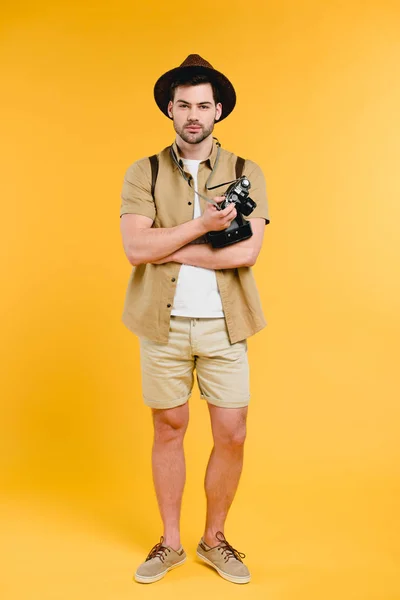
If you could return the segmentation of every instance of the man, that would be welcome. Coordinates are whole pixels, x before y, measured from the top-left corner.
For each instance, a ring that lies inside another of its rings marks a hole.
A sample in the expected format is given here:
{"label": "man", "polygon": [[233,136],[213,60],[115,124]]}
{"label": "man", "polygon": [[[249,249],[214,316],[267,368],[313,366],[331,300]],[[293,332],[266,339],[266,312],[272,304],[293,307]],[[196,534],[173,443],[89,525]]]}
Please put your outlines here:
{"label": "man", "polygon": [[175,142],[158,154],[158,173],[152,194],[152,169],[148,157],[137,161],[126,170],[121,197],[121,231],[125,253],[133,267],[127,291],[122,321],[140,340],[143,395],[145,404],[151,407],[154,427],[152,462],[154,484],[164,529],[162,537],[135,572],[136,582],[149,583],[159,580],[171,569],[183,564],[187,557],[180,541],[180,509],[185,480],[185,464],[183,441],[189,418],[188,400],[193,386],[193,373],[195,368],[201,396],[208,404],[214,443],[205,477],[207,508],[204,532],[197,549],[198,556],[216,569],[221,576],[234,583],[250,582],[250,572],[241,559],[246,557],[229,544],[224,534],[225,521],[239,483],[242,467],[249,394],[249,372],[247,356],[247,338],[266,326],[251,269],[261,249],[265,224],[270,222],[263,173],[253,161],[245,160],[244,173],[251,183],[250,196],[258,204],[249,218],[253,235],[245,240],[217,249],[204,242],[206,233],[226,230],[238,214],[233,202],[221,210],[218,205],[225,197],[217,195],[208,202],[210,187],[234,180],[237,156],[223,149],[212,135],[215,124],[228,116],[236,104],[235,90],[229,80],[198,55],[190,55],[180,66],[162,75],[155,85],[154,94],[158,107],[172,120],[176,134]]}

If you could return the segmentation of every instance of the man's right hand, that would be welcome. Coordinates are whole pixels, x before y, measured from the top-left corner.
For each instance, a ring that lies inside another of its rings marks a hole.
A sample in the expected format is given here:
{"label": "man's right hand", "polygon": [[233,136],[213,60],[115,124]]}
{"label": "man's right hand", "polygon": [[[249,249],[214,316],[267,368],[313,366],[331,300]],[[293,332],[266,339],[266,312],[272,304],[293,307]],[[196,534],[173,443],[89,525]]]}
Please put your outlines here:
{"label": "man's right hand", "polygon": [[[237,215],[237,212],[234,203],[229,203],[227,207],[222,210],[218,210],[214,205],[207,203],[206,207],[200,218],[204,226],[206,234],[210,231],[220,231],[228,228]],[[224,196],[218,197],[213,197],[213,201],[219,204],[226,198]]]}

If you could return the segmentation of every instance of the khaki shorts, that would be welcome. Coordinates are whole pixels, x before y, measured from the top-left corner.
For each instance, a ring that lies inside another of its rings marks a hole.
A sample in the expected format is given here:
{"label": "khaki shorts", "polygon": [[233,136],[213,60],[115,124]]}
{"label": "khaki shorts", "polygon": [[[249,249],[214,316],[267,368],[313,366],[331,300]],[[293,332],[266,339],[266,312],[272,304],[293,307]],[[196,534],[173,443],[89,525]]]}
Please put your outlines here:
{"label": "khaki shorts", "polygon": [[249,405],[249,370],[246,339],[231,345],[224,318],[192,318],[171,316],[170,325],[169,340],[167,344],[156,343],[146,338],[140,338],[140,345],[143,397],[146,405],[153,408],[172,408],[182,405],[190,398],[193,386],[195,369],[201,397],[216,406],[231,408],[243,407]]}

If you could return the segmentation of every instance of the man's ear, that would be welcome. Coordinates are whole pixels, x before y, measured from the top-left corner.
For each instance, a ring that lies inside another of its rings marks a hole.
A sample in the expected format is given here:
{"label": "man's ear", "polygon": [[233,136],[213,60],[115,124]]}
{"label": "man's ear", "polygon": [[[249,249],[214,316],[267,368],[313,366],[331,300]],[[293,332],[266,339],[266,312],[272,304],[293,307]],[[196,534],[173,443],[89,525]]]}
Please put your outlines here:
{"label": "man's ear", "polygon": [[167,109],[169,117],[172,118],[173,118],[172,109],[173,104],[172,101],[169,101]]}
{"label": "man's ear", "polygon": [[216,109],[215,121],[218,121],[220,119],[222,112],[222,104],[217,102]]}

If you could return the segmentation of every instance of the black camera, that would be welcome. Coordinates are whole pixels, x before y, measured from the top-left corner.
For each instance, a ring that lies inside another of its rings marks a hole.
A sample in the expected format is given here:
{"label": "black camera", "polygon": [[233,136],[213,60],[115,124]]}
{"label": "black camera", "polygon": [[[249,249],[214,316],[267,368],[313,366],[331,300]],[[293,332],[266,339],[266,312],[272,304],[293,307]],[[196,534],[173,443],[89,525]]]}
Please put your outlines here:
{"label": "black camera", "polygon": [[230,203],[235,203],[237,211],[246,216],[249,216],[257,206],[255,202],[249,197],[250,182],[244,175],[231,184],[225,193],[225,199],[221,204],[221,209],[225,209]]}
{"label": "black camera", "polygon": [[253,235],[250,223],[244,219],[242,215],[249,216],[257,206],[255,202],[249,197],[249,191],[251,187],[250,181],[246,176],[242,176],[231,184],[225,193],[225,199],[220,205],[222,211],[226,207],[233,202],[237,211],[237,216],[226,230],[209,232],[206,237],[208,242],[215,248],[223,247],[247,239]]}

